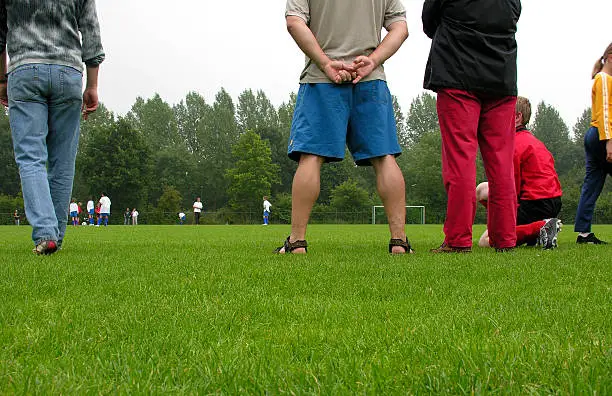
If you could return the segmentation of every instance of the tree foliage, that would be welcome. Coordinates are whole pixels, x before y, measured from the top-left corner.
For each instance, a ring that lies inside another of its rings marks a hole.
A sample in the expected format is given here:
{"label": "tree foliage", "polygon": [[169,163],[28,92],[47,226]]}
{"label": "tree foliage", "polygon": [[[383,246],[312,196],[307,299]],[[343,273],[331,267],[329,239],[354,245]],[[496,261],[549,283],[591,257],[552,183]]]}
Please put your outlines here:
{"label": "tree foliage", "polygon": [[[101,104],[97,112],[82,123],[73,195],[83,202],[91,195],[98,197],[103,190],[112,198],[114,212],[126,207],[139,207],[144,221],[165,221],[176,222],[176,218],[164,219],[158,213],[190,208],[195,197],[201,196],[208,212],[219,212],[224,221],[250,221],[231,217],[237,211],[256,213],[259,221],[262,195],[270,195],[274,208],[273,221],[289,222],[292,180],[297,164],[286,156],[296,98],[293,93],[276,109],[263,91],[246,89],[237,97],[237,105],[225,89],[219,89],[212,103],[207,103],[202,94],[192,91],[172,107],[157,94],[147,99],[138,97],[126,116],[118,117]],[[405,177],[407,204],[426,205],[428,221],[443,222],[446,206],[446,197],[441,175],[441,147],[435,96],[423,92],[412,101],[408,112],[404,113],[394,96],[393,105],[399,139],[404,151],[397,161]],[[532,129],[553,154],[564,192],[562,217],[565,223],[573,220],[585,171],[583,137],[590,124],[590,108],[584,111],[570,131],[554,107],[543,102],[538,105]],[[319,200],[313,209],[313,222],[344,221],[338,213],[356,211],[369,212],[368,204],[380,202],[376,195],[376,180],[372,167],[356,167],[347,150],[344,161],[326,164],[322,168]],[[5,200],[19,199],[20,191],[19,177],[13,155],[8,118],[4,112],[0,118],[0,193],[9,197]],[[598,202],[595,219],[600,222],[612,222],[611,210],[612,184],[608,182]],[[476,164],[478,182],[486,180],[480,158]],[[479,212],[478,221],[486,220],[484,213]]]}
{"label": "tree foliage", "polygon": [[226,177],[229,183],[228,194],[230,198],[229,203],[234,210],[244,212],[259,210],[263,196],[270,195],[272,185],[279,182],[278,172],[279,166],[271,162],[271,151],[267,142],[262,140],[255,132],[247,131],[232,148],[232,156],[234,160],[234,165],[226,171]]}

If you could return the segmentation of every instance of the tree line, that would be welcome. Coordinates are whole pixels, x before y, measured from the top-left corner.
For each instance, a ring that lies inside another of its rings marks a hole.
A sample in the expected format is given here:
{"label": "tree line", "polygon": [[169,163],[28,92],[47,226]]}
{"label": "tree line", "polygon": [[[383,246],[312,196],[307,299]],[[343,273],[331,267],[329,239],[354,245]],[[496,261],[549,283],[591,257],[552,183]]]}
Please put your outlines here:
{"label": "tree line", "polygon": [[[200,195],[204,204],[203,223],[256,223],[261,221],[262,197],[268,195],[273,203],[271,222],[290,222],[291,184],[296,165],[286,154],[296,96],[292,94],[276,109],[263,91],[244,90],[235,100],[222,88],[209,104],[202,95],[193,91],[177,104],[171,106],[157,94],[147,99],[138,97],[126,115],[116,115],[102,104],[97,112],[82,123],[73,196],[84,203],[89,197],[99,198],[101,192],[106,192],[113,201],[111,223],[122,223],[124,208],[138,208],[142,224],[174,223],[178,211],[190,211],[194,199]],[[406,181],[407,205],[426,205],[428,223],[439,223],[444,221],[446,197],[441,178],[441,144],[435,97],[427,92],[413,99],[408,111],[403,112],[395,96],[393,100],[399,139],[404,153],[397,159]],[[343,162],[324,165],[321,176],[321,193],[312,215],[312,222],[336,222],[367,223],[371,221],[371,206],[382,204],[375,191],[375,177],[371,167],[356,167],[347,152]],[[586,109],[570,130],[554,107],[542,102],[537,107],[531,128],[536,137],[543,141],[554,156],[564,192],[561,217],[565,223],[573,223],[585,170],[582,140],[590,122],[590,109]],[[3,111],[0,115],[0,209],[3,223],[11,223],[13,210],[23,207],[18,171],[13,156],[8,117]],[[599,223],[612,223],[612,188],[608,183],[598,202],[595,219]],[[478,181],[486,180],[480,159],[477,165]],[[485,210],[478,209],[477,222],[486,222]],[[417,222],[420,211],[407,214]]]}

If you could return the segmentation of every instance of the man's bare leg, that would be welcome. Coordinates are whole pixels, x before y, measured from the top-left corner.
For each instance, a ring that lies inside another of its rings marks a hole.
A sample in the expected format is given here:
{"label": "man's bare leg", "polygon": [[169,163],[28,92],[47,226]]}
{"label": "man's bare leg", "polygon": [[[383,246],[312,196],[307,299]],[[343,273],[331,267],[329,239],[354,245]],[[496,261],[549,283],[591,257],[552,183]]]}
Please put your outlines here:
{"label": "man's bare leg", "polygon": [[[404,240],[406,239],[405,228],[405,184],[403,175],[393,155],[371,159],[376,174],[377,184],[377,191],[382,200],[388,220],[391,238]],[[404,248],[395,245],[392,249],[392,253],[397,254],[404,253]]]}
{"label": "man's bare leg", "polygon": [[[298,167],[294,176],[292,187],[292,213],[290,243],[305,239],[307,225],[312,208],[318,198],[320,190],[320,170],[325,158],[309,154],[302,154],[300,158]],[[306,253],[305,248],[297,248],[291,252],[297,254],[301,254]],[[285,253],[284,248],[278,253]]]}

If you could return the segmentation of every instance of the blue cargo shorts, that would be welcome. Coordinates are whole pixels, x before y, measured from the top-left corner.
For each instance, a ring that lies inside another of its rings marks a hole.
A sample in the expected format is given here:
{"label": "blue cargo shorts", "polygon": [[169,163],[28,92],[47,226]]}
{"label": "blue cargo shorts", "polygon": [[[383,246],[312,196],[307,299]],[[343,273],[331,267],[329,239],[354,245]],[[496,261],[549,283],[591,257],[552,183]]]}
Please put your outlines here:
{"label": "blue cargo shorts", "polygon": [[373,80],[356,84],[310,83],[301,84],[297,96],[288,148],[288,156],[298,162],[302,153],[316,155],[325,158],[326,162],[341,161],[345,154],[345,146],[350,150],[356,165],[371,165],[371,159],[388,155],[398,156],[402,153],[398,141],[391,95],[385,81]]}

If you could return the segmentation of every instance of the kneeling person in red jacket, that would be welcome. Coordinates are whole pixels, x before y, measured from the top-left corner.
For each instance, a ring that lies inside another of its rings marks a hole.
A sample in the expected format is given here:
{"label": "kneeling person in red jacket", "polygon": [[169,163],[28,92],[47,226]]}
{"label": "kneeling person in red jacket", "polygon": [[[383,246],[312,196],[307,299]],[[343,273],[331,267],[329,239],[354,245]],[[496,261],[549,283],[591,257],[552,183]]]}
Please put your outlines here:
{"label": "kneeling person in red jacket", "polygon": [[[515,181],[518,203],[516,232],[517,236],[517,246],[524,244],[532,245],[539,244],[545,249],[550,249],[557,246],[557,235],[561,227],[561,222],[557,217],[561,209],[561,201],[562,191],[558,176],[555,170],[553,157],[544,144],[533,135],[525,126],[529,122],[531,114],[531,106],[529,100],[523,97],[517,97],[515,120],[516,130],[514,156],[513,160]],[[476,189],[477,200],[487,207],[488,193],[488,182],[483,182]],[[484,247],[492,246],[487,230],[479,240],[479,246]]]}

